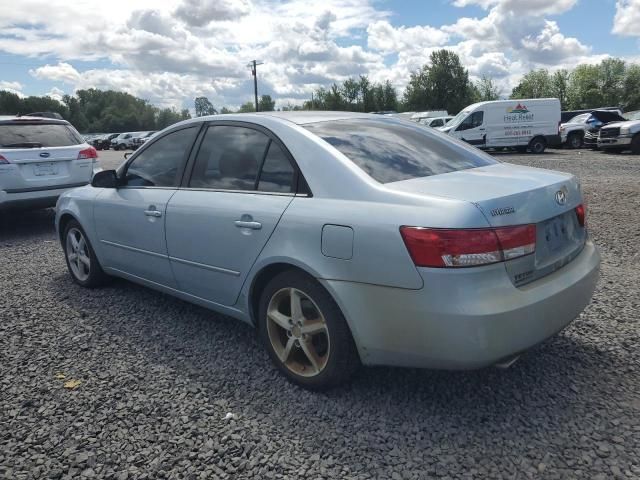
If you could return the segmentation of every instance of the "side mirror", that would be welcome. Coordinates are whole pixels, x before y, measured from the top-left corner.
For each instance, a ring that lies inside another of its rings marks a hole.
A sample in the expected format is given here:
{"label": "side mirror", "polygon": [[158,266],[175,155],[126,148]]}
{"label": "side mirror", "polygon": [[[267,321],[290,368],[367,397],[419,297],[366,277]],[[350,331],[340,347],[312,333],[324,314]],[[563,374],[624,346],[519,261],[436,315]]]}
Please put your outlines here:
{"label": "side mirror", "polygon": [[128,157],[134,152],[128,152],[124,154],[124,158],[126,159],[130,158]]}
{"label": "side mirror", "polygon": [[96,173],[93,177],[91,183],[92,186],[98,188],[118,188],[118,179],[117,174],[115,170],[104,170]]}

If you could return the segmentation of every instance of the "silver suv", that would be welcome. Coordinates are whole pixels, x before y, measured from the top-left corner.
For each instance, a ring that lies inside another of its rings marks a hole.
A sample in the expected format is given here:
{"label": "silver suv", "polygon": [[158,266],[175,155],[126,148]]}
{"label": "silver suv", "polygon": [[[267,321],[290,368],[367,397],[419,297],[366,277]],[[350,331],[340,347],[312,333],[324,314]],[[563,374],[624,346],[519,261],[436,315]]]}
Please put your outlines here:
{"label": "silver suv", "polygon": [[54,206],[59,195],[68,189],[89,184],[97,167],[97,153],[67,121],[49,118],[0,116],[0,210],[13,207],[43,208]]}

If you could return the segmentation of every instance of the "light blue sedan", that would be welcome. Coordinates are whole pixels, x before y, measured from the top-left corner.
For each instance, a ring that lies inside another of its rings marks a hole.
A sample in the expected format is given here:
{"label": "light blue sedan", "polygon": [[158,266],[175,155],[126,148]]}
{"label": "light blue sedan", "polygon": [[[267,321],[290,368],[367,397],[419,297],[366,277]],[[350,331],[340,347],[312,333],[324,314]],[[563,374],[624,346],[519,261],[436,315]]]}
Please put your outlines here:
{"label": "light blue sedan", "polygon": [[569,174],[502,163],[464,143],[411,122],[373,115],[336,112],[259,113],[195,118],[167,128],[144,145],[118,169],[96,173],[91,185],[63,194],[57,204],[56,224],[73,281],[88,288],[100,286],[111,276],[122,277],[255,325],[274,363],[291,380],[307,388],[322,389],[346,382],[360,364],[460,369],[510,364],[519,354],[565,328],[589,304],[598,276],[599,254],[587,234],[583,201],[578,180]]}

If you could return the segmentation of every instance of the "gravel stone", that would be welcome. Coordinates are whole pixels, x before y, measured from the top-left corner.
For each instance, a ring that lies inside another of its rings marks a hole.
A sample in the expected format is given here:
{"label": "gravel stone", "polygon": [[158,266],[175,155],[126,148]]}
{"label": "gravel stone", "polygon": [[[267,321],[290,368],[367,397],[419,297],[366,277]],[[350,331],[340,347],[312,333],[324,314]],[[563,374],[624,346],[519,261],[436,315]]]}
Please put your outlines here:
{"label": "gravel stone", "polygon": [[[606,154],[588,151],[551,150],[543,155],[495,154],[502,161],[572,172],[580,178],[586,198],[590,234],[602,252],[601,278],[592,303],[566,330],[526,354],[511,369],[451,372],[387,368],[364,368],[351,385],[323,394],[307,392],[290,384],[272,367],[253,331],[242,323],[119,279],[103,289],[85,290],[71,282],[53,226],[53,210],[0,214],[0,478],[216,479],[283,478],[415,479],[426,478],[640,478],[640,215],[640,156]],[[100,152],[105,169],[121,161],[122,153]],[[74,391],[63,387],[70,378],[82,382]]]}

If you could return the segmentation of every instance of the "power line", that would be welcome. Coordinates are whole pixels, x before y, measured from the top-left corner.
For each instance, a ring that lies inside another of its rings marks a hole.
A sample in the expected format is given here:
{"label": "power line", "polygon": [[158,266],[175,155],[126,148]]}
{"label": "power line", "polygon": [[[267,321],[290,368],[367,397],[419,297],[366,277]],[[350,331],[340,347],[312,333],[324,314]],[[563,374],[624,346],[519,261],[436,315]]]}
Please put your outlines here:
{"label": "power line", "polygon": [[257,81],[257,66],[260,65],[264,64],[264,62],[259,62],[255,60],[253,60],[246,66],[251,68],[252,75],[254,79],[254,89],[255,107],[255,111],[258,112],[259,110],[258,98]]}

